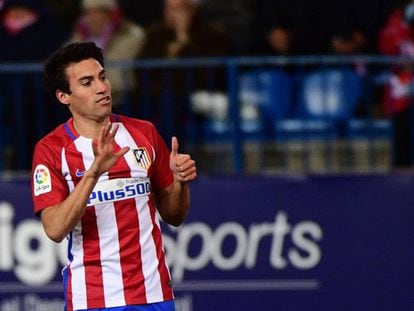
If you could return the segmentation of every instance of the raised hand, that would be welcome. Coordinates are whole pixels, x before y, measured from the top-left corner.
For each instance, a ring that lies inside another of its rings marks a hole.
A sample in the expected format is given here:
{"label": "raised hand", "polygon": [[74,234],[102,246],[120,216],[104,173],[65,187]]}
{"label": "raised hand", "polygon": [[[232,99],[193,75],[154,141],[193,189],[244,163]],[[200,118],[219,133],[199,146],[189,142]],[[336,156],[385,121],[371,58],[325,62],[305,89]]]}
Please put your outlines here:
{"label": "raised hand", "polygon": [[115,153],[114,138],[119,127],[118,123],[114,127],[111,132],[111,123],[108,123],[106,126],[102,127],[99,136],[97,140],[93,142],[93,150],[95,157],[94,161],[90,169],[96,174],[100,175],[105,172],[109,170],[118,160],[121,157],[129,151],[130,147],[124,147],[119,150]]}
{"label": "raised hand", "polygon": [[170,167],[174,175],[175,181],[182,182],[189,182],[193,180],[197,177],[196,166],[195,162],[189,154],[184,154],[178,153],[179,144],[177,138],[174,136],[171,141],[170,165]]}

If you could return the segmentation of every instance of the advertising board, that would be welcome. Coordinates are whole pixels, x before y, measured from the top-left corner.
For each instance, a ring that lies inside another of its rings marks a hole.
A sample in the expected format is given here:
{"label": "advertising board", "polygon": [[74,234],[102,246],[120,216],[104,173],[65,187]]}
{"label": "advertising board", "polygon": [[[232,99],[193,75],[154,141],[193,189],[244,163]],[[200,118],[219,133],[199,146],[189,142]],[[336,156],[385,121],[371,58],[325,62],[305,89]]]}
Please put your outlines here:
{"label": "advertising board", "polygon": [[[201,177],[191,185],[192,195],[192,207],[187,221],[178,228],[163,226],[165,248],[174,284],[178,311],[231,310],[355,310],[414,310],[414,229],[414,194],[412,190],[414,177],[409,175],[369,176],[222,177]],[[46,311],[63,310],[63,297],[60,271],[66,263],[66,245],[53,243],[46,238],[40,221],[33,215],[29,180],[23,179],[0,180],[0,311]]]}

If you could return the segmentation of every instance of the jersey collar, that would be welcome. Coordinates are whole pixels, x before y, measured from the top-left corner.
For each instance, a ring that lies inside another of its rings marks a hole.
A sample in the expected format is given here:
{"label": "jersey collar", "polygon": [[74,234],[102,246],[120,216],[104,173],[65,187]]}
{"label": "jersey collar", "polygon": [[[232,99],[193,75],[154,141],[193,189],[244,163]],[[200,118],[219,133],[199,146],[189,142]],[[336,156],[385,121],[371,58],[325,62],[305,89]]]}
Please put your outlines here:
{"label": "jersey collar", "polygon": [[[72,141],[76,140],[80,136],[75,129],[73,125],[73,118],[72,116],[64,125],[64,127],[67,134],[71,139]],[[112,113],[110,116],[110,121],[113,122],[120,122],[120,119],[118,115]]]}

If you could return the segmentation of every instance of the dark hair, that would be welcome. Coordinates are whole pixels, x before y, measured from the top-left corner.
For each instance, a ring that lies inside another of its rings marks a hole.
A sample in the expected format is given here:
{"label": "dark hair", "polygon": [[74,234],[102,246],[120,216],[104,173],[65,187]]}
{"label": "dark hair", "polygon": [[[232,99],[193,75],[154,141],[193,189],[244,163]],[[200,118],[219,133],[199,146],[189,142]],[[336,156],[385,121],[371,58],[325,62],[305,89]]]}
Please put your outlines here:
{"label": "dark hair", "polygon": [[104,59],[102,49],[97,46],[94,42],[78,42],[76,43],[72,43],[64,47],[57,50],[46,60],[43,71],[43,80],[44,86],[52,99],[56,100],[55,94],[58,89],[66,93],[71,94],[69,82],[66,76],[66,68],[72,63],[77,63],[87,59],[92,58],[96,60],[104,67]]}

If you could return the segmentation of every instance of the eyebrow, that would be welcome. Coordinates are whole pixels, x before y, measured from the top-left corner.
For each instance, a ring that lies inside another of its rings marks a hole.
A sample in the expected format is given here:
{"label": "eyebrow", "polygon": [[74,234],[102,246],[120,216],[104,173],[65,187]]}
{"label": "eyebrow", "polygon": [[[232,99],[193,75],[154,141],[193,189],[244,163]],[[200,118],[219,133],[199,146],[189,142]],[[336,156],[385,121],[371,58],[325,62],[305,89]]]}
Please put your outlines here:
{"label": "eyebrow", "polygon": [[[84,80],[91,80],[95,77],[92,75],[88,75],[80,77],[77,81],[80,82]],[[105,69],[103,69],[99,72],[98,76],[102,76],[101,75],[106,73]]]}

